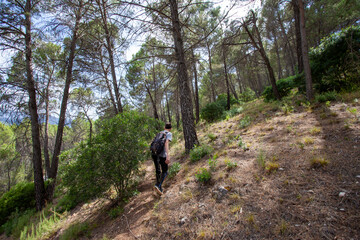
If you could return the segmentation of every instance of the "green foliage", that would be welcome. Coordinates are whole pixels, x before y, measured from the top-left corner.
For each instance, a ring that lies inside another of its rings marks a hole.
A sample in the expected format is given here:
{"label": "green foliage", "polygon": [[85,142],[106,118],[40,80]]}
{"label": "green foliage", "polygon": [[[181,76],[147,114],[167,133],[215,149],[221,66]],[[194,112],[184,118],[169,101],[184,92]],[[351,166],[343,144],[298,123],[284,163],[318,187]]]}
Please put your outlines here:
{"label": "green foliage", "polygon": [[343,89],[350,90],[358,87],[360,82],[360,67],[359,63],[360,51],[360,26],[352,26],[333,34],[322,40],[321,44],[310,52],[311,69],[315,88],[320,92],[339,91]]}
{"label": "green foliage", "polygon": [[266,158],[265,154],[263,150],[260,150],[260,151],[257,157],[257,163],[258,163],[260,167],[265,168],[266,166],[265,158]]}
{"label": "green foliage", "polygon": [[213,122],[221,119],[225,110],[221,103],[217,102],[210,102],[212,103],[208,103],[205,107],[201,109],[201,118],[208,122]]}
{"label": "green foliage", "polygon": [[84,223],[77,223],[73,225],[72,225],[67,229],[65,231],[60,237],[59,239],[62,240],[67,240],[78,239],[83,236],[85,236],[89,237],[90,235],[90,227],[88,223],[86,222],[82,222]]}
{"label": "green foliage", "polygon": [[0,199],[0,225],[4,224],[10,216],[13,211],[14,213],[17,209],[20,212],[24,211],[28,209],[35,208],[35,197],[34,182],[21,182],[16,185],[3,195]]}
{"label": "green foliage", "polygon": [[65,194],[58,202],[56,206],[56,207],[60,213],[65,212],[63,211],[68,211],[76,207],[80,202],[79,198],[76,196],[69,194]]}
{"label": "green foliage", "polygon": [[[289,76],[289,77],[278,80],[276,83],[279,93],[281,97],[284,97],[290,94],[292,88],[299,87],[300,83],[302,83],[303,76],[301,75],[295,75],[293,76]],[[262,94],[267,102],[277,100],[273,93],[273,91],[272,86],[267,86],[263,92]]]}
{"label": "green foliage", "polygon": [[113,219],[117,218],[119,216],[124,212],[124,208],[122,206],[118,206],[114,208],[109,211],[109,216]]}
{"label": "green foliage", "polygon": [[253,100],[256,99],[256,94],[251,88],[247,87],[244,92],[239,95],[239,100],[242,102],[248,102]]}
{"label": "green foliage", "polygon": [[251,123],[251,117],[249,116],[245,116],[245,117],[241,119],[239,124],[240,128],[244,128],[248,127]]}
{"label": "green foliage", "polygon": [[181,168],[181,164],[177,162],[176,162],[174,163],[173,163],[170,167],[168,171],[168,177],[171,178],[172,178],[177,175],[177,174],[180,170]]}
{"label": "green foliage", "polygon": [[217,136],[215,134],[211,133],[210,133],[207,135],[210,140],[211,141],[212,141],[216,140]]}
{"label": "green foliage", "polygon": [[[201,109],[201,118],[208,122],[212,122],[217,121],[223,119],[228,115],[233,116],[233,114],[238,114],[236,113],[243,110],[239,108],[232,110],[226,112],[227,102],[227,95],[225,94],[221,94],[221,96],[220,94],[215,102],[208,103],[205,107]],[[233,104],[239,103],[238,102],[232,95],[230,98],[230,105],[235,105]]]}
{"label": "green foliage", "polygon": [[232,108],[228,111],[225,112],[226,118],[230,118],[235,116],[239,114],[243,111],[243,107],[239,106],[241,107],[236,107]]}
{"label": "green foliage", "polygon": [[245,143],[240,135],[239,134],[236,138],[238,141],[238,146],[244,150],[248,149],[247,148],[247,144]]}
{"label": "green foliage", "polygon": [[216,169],[216,167],[218,162],[217,160],[218,156],[216,153],[213,157],[208,160],[208,163],[211,171],[215,171]]}
{"label": "green foliage", "polygon": [[53,214],[52,214],[48,217],[45,216],[45,210],[43,210],[40,214],[39,221],[37,224],[31,223],[31,229],[26,226],[25,226],[20,235],[20,240],[32,240],[41,239],[45,238],[45,235],[51,234],[52,231],[58,227],[58,224],[61,219],[61,215],[60,215],[54,211]]}
{"label": "green foliage", "polygon": [[195,175],[196,179],[200,182],[204,183],[208,182],[211,178],[211,172],[209,171],[205,168],[200,168]]}
{"label": "green foliage", "polygon": [[316,95],[315,98],[316,102],[322,103],[326,103],[328,101],[335,101],[337,97],[337,95],[336,91],[328,91],[330,92],[326,92]]}
{"label": "green foliage", "polygon": [[22,230],[26,226],[31,222],[31,218],[35,213],[35,209],[30,209],[20,213],[16,210],[16,211],[12,213],[9,219],[5,224],[1,226],[0,233],[5,232],[6,235],[9,236],[11,235],[16,238],[19,238]]}
{"label": "green foliage", "polygon": [[[131,188],[136,183],[134,177],[138,172],[140,163],[148,158],[148,154],[144,154],[148,149],[148,143],[157,131],[156,130],[157,122],[151,118],[134,111],[129,111],[118,115],[111,119],[105,120],[99,123],[99,131],[91,143],[82,143],[75,152],[74,159],[68,162],[62,169],[63,174],[62,178],[64,187],[66,187],[70,196],[76,196],[80,202],[96,197],[104,195],[112,185],[116,192],[115,198],[122,199],[131,194]],[[73,197],[68,198],[73,199]]]}
{"label": "green foliage", "polygon": [[199,146],[195,146],[190,152],[190,161],[193,162],[199,161],[202,158],[207,155],[211,153],[213,149],[210,146],[206,145],[203,145]]}
{"label": "green foliage", "polygon": [[232,170],[232,169],[237,167],[237,163],[235,162],[230,161],[228,158],[226,159],[225,160],[225,164],[227,168],[227,170],[230,170],[228,171]]}

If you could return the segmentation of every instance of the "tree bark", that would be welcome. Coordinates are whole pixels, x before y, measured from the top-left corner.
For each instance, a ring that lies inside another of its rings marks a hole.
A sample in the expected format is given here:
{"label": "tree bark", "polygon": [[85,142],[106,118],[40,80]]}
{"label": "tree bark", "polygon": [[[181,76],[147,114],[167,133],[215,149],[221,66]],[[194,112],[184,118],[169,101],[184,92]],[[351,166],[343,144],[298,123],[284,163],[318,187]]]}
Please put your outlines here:
{"label": "tree bark", "polygon": [[186,67],[182,34],[181,29],[179,18],[177,0],[169,0],[170,6],[172,25],[172,29],[174,41],[175,49],[175,54],[177,62],[178,82],[180,93],[181,115],[182,115],[183,131],[185,143],[185,151],[188,153],[193,147],[199,143],[197,137],[194,121],[193,108],[190,89],[188,83],[188,73]]}
{"label": "tree bark", "polygon": [[70,85],[73,79],[72,78],[73,65],[75,57],[76,48],[76,44],[78,37],[78,31],[81,18],[82,14],[82,6],[77,10],[75,26],[73,30],[69,56],[66,76],[65,85],[63,93],[63,97],[61,105],[60,112],[58,127],[57,133],[55,141],[54,151],[51,164],[51,169],[49,173],[49,177],[52,181],[47,188],[47,197],[49,201],[52,201],[54,191],[55,187],[57,174],[59,157],[61,149],[63,133],[65,122],[67,106],[69,95]]}
{"label": "tree bark", "polygon": [[32,158],[34,170],[35,200],[36,198],[36,208],[39,212],[44,207],[45,203],[46,195],[43,176],[42,161],[41,149],[40,136],[39,119],[37,110],[36,97],[35,83],[33,78],[32,59],[32,51],[31,47],[32,43],[31,36],[31,12],[32,8],[31,4],[31,0],[26,0],[25,9],[25,26],[26,30],[25,35],[26,68],[27,78],[26,77],[27,85],[27,90],[29,94],[29,108],[31,123],[33,154]]}
{"label": "tree bark", "polygon": [[193,48],[192,50],[193,65],[194,71],[194,76],[195,94],[195,108],[196,122],[197,124],[200,120],[200,116],[199,99],[198,82],[197,70],[196,65],[196,61],[197,63],[195,56]]}
{"label": "tree bark", "polygon": [[274,44],[276,52],[277,57],[278,73],[278,79],[281,79],[282,77],[282,69],[281,65],[280,56],[278,44],[276,33],[275,31],[273,32],[274,38]]}
{"label": "tree bark", "polygon": [[301,41],[302,50],[303,62],[304,69],[306,84],[306,95],[308,100],[311,101],[314,97],[312,83],[311,71],[308,54],[308,49],[306,33],[305,24],[305,17],[303,1],[302,0],[298,0],[300,16],[300,21]]}
{"label": "tree bark", "polygon": [[211,91],[212,102],[215,102],[216,100],[216,95],[215,88],[213,80],[213,73],[212,64],[211,51],[208,41],[207,44],[208,53],[209,69],[209,76]]}
{"label": "tree bark", "polygon": [[296,44],[297,61],[298,65],[298,73],[302,73],[304,70],[302,56],[302,48],[301,39],[300,20],[300,16],[299,7],[297,1],[298,0],[292,0],[292,4],[294,13],[295,25]]}
{"label": "tree bark", "polygon": [[264,61],[268,71],[269,76],[273,91],[275,97],[280,101],[281,97],[279,93],[276,85],[276,81],[273,69],[271,66],[269,59],[267,56],[263,46],[260,34],[256,25],[256,20],[255,15],[253,12],[252,20],[253,24],[256,35],[257,35],[258,43],[256,41],[253,35],[250,31],[247,25],[247,23],[243,24],[245,30],[248,34],[253,45],[260,53],[260,54]]}
{"label": "tree bark", "polygon": [[224,44],[222,45],[223,55],[222,53],[223,57],[224,73],[226,85],[227,93],[227,103],[226,110],[230,110],[230,91],[228,75],[227,70],[227,65],[226,61],[227,49],[226,49]]}
{"label": "tree bark", "polygon": [[106,48],[108,52],[111,70],[112,81],[115,94],[116,101],[117,107],[118,112],[122,113],[123,111],[122,103],[121,102],[121,98],[117,82],[114,59],[113,46],[112,42],[111,41],[111,36],[110,32],[108,28],[107,12],[106,5],[106,1],[102,0],[101,3],[97,1],[99,6],[102,17],[103,24],[103,28],[105,32],[106,44]]}

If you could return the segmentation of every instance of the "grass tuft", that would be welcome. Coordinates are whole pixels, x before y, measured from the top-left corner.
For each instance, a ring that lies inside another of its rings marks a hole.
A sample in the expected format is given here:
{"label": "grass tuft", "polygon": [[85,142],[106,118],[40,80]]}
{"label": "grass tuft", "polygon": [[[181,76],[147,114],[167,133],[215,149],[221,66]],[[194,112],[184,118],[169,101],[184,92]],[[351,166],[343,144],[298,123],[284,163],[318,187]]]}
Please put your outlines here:
{"label": "grass tuft", "polygon": [[328,160],[324,157],[315,157],[310,160],[310,164],[312,168],[319,168],[327,166],[329,164],[329,160]]}

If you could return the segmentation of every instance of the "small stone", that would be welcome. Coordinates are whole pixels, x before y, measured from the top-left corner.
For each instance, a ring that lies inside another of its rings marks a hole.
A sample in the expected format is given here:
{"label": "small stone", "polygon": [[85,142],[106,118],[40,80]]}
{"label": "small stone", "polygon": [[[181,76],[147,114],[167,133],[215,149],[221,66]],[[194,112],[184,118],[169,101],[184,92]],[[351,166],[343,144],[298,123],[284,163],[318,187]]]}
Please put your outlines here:
{"label": "small stone", "polygon": [[357,175],[356,178],[360,178],[360,175]]}
{"label": "small stone", "polygon": [[181,225],[185,224],[188,219],[187,217],[183,217],[180,221],[180,225]]}
{"label": "small stone", "polygon": [[218,190],[219,192],[225,195],[226,193],[227,195],[228,191],[225,187],[221,186],[218,188]]}
{"label": "small stone", "polygon": [[343,208],[338,209],[341,211],[345,211],[345,209]]}
{"label": "small stone", "polygon": [[279,171],[284,171],[284,168],[279,168]]}
{"label": "small stone", "polygon": [[339,195],[339,197],[343,197],[347,194],[344,192],[340,192]]}

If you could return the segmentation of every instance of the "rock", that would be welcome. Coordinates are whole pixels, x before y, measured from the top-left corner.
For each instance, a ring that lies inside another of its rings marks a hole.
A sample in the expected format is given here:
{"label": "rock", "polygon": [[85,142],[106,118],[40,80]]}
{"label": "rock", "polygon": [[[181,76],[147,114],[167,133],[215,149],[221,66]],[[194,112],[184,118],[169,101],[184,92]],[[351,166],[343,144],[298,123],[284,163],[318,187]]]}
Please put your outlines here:
{"label": "rock", "polygon": [[279,171],[284,171],[284,168],[279,168]]}
{"label": "rock", "polygon": [[182,217],[184,218],[181,218],[179,225],[180,223],[180,226],[185,224],[188,220],[188,218],[186,217]]}
{"label": "rock", "polygon": [[218,189],[218,191],[222,194],[226,195],[228,193],[228,189],[227,191],[226,187],[220,186]]}
{"label": "rock", "polygon": [[203,203],[201,203],[197,206],[200,207],[198,208],[205,207],[207,206]]}
{"label": "rock", "polygon": [[357,175],[356,178],[360,178],[360,175]]}
{"label": "rock", "polygon": [[343,197],[347,194],[344,192],[340,192],[339,195],[339,197]]}

